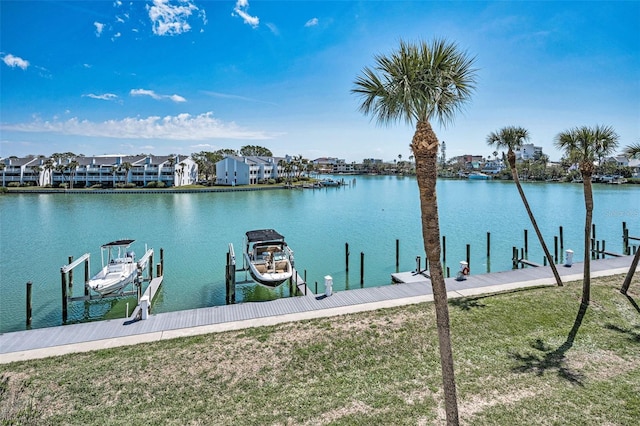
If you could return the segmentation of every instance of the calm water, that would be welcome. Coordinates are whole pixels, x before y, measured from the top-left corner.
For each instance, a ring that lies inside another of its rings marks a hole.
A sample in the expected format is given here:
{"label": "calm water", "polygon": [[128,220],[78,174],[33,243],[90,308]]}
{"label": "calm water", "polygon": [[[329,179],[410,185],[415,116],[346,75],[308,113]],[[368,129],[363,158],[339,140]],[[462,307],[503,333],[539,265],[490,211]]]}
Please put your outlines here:
{"label": "calm water", "polygon": [[[350,186],[317,190],[278,190],[228,193],[119,195],[32,194],[0,196],[0,332],[25,329],[25,282],[33,281],[33,328],[61,324],[60,267],[67,263],[68,256],[77,257],[88,251],[92,254],[91,273],[97,272],[100,262],[100,245],[114,239],[131,238],[137,240],[132,247],[140,257],[146,244],[157,251],[163,247],[165,256],[165,281],[154,308],[154,313],[225,304],[224,266],[228,244],[233,243],[240,259],[244,233],[249,229],[273,228],[281,232],[295,252],[297,269],[306,270],[311,289],[317,280],[321,292],[325,274],[333,275],[335,290],[360,287],[360,252],[365,253],[365,286],[389,285],[391,273],[395,273],[395,240],[400,239],[400,271],[415,270],[416,256],[424,257],[417,185],[414,178],[357,176]],[[511,269],[512,246],[523,247],[523,229],[529,229],[529,258],[541,264],[543,255],[512,181],[438,181],[441,232],[447,239],[447,265],[454,272],[466,255],[466,244],[471,244],[471,272],[478,273]],[[551,251],[560,225],[564,227],[564,249],[573,248],[577,260],[581,260],[584,211],[582,186],[578,184],[539,184],[525,184],[525,191]],[[622,251],[622,222],[626,221],[632,235],[640,235],[640,187],[628,185],[595,185],[594,222],[597,226],[597,239],[606,239],[608,251]],[[237,290],[237,300],[262,300],[288,296],[288,285],[272,291],[253,285],[242,285]],[[89,316],[99,316],[109,309],[109,303],[99,302],[88,305]],[[83,303],[74,303],[70,308],[69,318],[76,321],[86,315]],[[79,267],[76,273],[75,295],[80,295],[84,274]],[[345,243],[350,243],[350,274],[345,274]],[[491,259],[486,258],[486,233],[491,232]]]}

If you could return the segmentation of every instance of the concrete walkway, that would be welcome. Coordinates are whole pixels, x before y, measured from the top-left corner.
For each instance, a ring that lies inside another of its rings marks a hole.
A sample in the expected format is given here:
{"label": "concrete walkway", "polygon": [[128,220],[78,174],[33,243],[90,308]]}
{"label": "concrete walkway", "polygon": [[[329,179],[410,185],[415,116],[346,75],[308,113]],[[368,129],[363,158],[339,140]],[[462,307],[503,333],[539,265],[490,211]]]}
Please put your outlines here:
{"label": "concrete walkway", "polygon": [[[211,333],[311,319],[432,301],[432,290],[428,279],[423,277],[416,281],[400,284],[341,291],[327,297],[323,295],[312,295],[288,298],[265,302],[246,303],[173,312],[150,315],[147,320],[133,321],[121,319],[61,326],[0,334],[0,364],[18,361],[116,347],[179,337]],[[469,276],[465,281],[457,281],[453,278],[445,279],[450,299],[538,286],[556,285],[551,269],[547,266]],[[591,274],[593,278],[627,273],[633,256],[591,261]],[[574,263],[572,267],[557,266],[564,282],[581,280],[583,275],[582,263]]]}

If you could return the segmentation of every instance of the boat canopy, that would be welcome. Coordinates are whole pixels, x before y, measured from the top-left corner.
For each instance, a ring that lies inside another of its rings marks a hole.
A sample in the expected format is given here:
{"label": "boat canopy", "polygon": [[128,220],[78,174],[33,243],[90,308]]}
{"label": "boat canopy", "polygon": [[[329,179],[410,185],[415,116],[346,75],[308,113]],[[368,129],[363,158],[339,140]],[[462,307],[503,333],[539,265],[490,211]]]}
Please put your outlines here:
{"label": "boat canopy", "polygon": [[260,242],[269,241],[283,241],[284,237],[276,231],[272,229],[266,229],[262,230],[255,230],[246,232],[248,242],[255,242],[262,241]]}
{"label": "boat canopy", "polygon": [[124,246],[128,246],[136,240],[125,239],[127,240],[118,240],[110,242],[101,246],[104,248],[109,247]]}

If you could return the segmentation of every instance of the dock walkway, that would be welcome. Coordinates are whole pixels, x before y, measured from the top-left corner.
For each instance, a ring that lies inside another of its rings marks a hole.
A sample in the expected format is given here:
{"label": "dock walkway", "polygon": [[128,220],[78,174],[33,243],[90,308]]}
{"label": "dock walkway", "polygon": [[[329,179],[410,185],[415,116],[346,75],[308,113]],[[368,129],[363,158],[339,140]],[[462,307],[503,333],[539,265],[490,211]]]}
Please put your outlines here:
{"label": "dock walkway", "polygon": [[[323,294],[286,298],[265,302],[255,302],[155,314],[150,315],[147,320],[133,321],[126,319],[117,319],[6,333],[0,335],[0,364],[4,363],[155,341],[166,339],[325,317],[424,302],[433,300],[431,286],[427,278],[421,275],[416,275],[413,282],[376,287],[339,291],[328,297]],[[453,278],[446,278],[449,299],[537,286],[556,285],[549,266],[467,276],[465,281],[457,281]],[[592,278],[626,273],[634,256],[624,256],[607,259],[591,261]],[[572,267],[557,266],[564,282],[581,280],[583,272],[583,263],[574,263]]]}

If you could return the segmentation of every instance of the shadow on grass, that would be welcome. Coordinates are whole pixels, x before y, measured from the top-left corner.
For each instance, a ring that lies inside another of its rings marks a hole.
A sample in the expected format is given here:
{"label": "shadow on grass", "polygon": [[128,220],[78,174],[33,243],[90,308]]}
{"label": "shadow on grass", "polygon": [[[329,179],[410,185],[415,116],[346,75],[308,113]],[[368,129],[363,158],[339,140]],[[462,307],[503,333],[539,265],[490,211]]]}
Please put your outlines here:
{"label": "shadow on grass", "polygon": [[464,311],[468,311],[475,308],[482,308],[487,306],[480,301],[488,296],[482,296],[480,297],[466,297],[454,299],[449,299],[449,304],[454,307],[458,308]]}
{"label": "shadow on grass", "polygon": [[468,311],[474,308],[483,308],[488,306],[481,302],[484,299],[492,298],[497,296],[501,296],[509,294],[515,294],[529,291],[540,288],[549,287],[547,286],[539,286],[533,287],[523,288],[497,292],[484,295],[477,296],[471,297],[449,298],[448,301],[449,305],[460,309],[464,311]]}
{"label": "shadow on grass", "polygon": [[536,354],[525,354],[511,353],[510,355],[519,365],[513,368],[513,371],[525,373],[532,372],[541,377],[546,371],[556,371],[559,377],[579,386],[583,386],[583,380],[584,376],[580,373],[572,370],[566,366],[566,361],[565,354],[573,345],[576,336],[586,313],[588,305],[582,304],[581,305],[572,328],[569,333],[566,340],[561,346],[554,350],[538,338],[531,344],[532,348],[544,353],[540,355]]}
{"label": "shadow on grass", "polygon": [[629,301],[634,308],[640,313],[640,307],[632,297],[627,294],[624,294],[625,296]]}
{"label": "shadow on grass", "polygon": [[640,343],[640,332],[637,332],[631,329],[623,328],[618,326],[614,324],[606,324],[605,327],[606,329],[618,332],[627,335],[628,339],[636,343]]}

